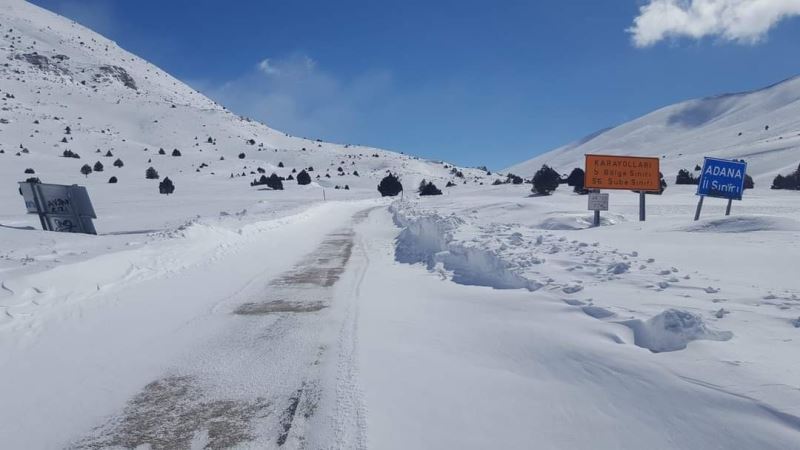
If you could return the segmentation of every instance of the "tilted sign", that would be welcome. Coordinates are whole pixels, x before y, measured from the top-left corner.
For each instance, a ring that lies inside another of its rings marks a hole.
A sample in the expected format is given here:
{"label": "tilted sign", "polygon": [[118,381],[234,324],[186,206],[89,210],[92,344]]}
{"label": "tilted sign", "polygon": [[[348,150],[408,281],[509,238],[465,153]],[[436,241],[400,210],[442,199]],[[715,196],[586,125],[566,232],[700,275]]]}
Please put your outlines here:
{"label": "tilted sign", "polygon": [[588,210],[601,211],[608,211],[609,207],[609,193],[602,193],[592,192],[588,194]]}
{"label": "tilted sign", "polygon": [[737,200],[741,200],[744,189],[746,170],[746,163],[742,161],[718,159],[705,157],[696,195]]}
{"label": "tilted sign", "polygon": [[652,157],[595,155],[586,154],[585,171],[585,189],[614,189],[638,191],[661,191],[659,165],[659,158]]}
{"label": "tilted sign", "polygon": [[29,213],[38,214],[44,230],[51,231],[96,234],[92,219],[97,218],[85,187],[74,185],[61,185],[37,183],[20,182],[19,187]]}

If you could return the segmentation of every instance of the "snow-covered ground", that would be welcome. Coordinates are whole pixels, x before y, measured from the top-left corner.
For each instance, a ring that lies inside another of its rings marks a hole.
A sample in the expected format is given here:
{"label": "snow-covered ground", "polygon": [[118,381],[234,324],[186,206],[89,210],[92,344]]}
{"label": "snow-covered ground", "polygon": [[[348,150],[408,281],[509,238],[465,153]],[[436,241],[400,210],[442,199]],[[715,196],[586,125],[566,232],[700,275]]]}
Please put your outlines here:
{"label": "snow-covered ground", "polygon": [[[0,2],[0,52],[7,62],[0,73],[0,447],[15,449],[90,448],[395,448],[800,449],[800,287],[794,263],[800,248],[800,196],[766,188],[775,172],[796,168],[798,80],[753,93],[694,101],[672,107],[510,169],[527,178],[545,161],[565,172],[581,164],[584,151],[661,154],[669,184],[678,168],[691,168],[705,155],[747,157],[757,183],[725,218],[723,201],[706,200],[701,221],[694,222],[694,186],[669,186],[663,196],[647,195],[647,222],[638,222],[638,195],[614,191],[600,228],[591,228],[585,198],[560,187],[553,196],[530,196],[530,184],[491,186],[504,176],[377,149],[293,137],[233,114],[153,66],[85,28],[19,0]],[[35,216],[27,215],[16,183],[34,175],[49,183],[86,185],[98,214],[97,236],[42,232]],[[380,199],[375,187],[388,170],[399,174],[406,188],[405,199]],[[176,182],[174,195],[158,195],[157,182],[143,177],[150,166]],[[262,172],[286,177],[283,192],[249,185]],[[445,195],[420,198],[412,192],[421,179],[435,180]],[[313,182],[305,187],[288,178],[309,167]],[[79,167],[100,161],[105,169],[83,176]],[[61,157],[65,149],[79,153],[80,159]]]}

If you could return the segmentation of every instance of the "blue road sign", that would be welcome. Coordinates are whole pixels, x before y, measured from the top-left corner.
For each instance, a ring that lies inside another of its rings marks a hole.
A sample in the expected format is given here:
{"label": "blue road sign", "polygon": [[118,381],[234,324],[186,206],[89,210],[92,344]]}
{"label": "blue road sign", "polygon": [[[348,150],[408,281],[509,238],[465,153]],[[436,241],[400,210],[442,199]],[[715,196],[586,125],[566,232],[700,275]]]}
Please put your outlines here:
{"label": "blue road sign", "polygon": [[728,199],[741,200],[743,195],[746,171],[746,163],[742,161],[718,159],[705,157],[697,191],[697,195],[722,198]]}

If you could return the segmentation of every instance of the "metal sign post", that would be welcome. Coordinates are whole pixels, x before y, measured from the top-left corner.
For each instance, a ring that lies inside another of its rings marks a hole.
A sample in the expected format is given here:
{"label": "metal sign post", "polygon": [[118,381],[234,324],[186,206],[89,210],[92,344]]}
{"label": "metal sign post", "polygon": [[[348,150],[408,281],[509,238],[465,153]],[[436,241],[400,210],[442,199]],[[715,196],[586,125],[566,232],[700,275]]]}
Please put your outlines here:
{"label": "metal sign post", "polygon": [[594,211],[593,226],[596,227],[600,227],[600,211],[607,211],[609,208],[609,194],[605,193],[606,194],[602,193],[598,190],[588,193],[588,209]]}
{"label": "metal sign post", "polygon": [[694,221],[698,221],[699,220],[705,196],[700,195],[695,214]]}
{"label": "metal sign post", "polygon": [[703,166],[696,194],[700,197],[694,220],[699,220],[701,210],[704,197],[708,197],[723,198],[728,200],[725,216],[729,216],[731,211],[733,200],[741,200],[743,196],[747,165],[744,161],[720,159],[705,157]]}
{"label": "metal sign post", "polygon": [[644,193],[643,191],[639,193],[639,221],[644,221],[646,220],[645,203],[645,191]]}

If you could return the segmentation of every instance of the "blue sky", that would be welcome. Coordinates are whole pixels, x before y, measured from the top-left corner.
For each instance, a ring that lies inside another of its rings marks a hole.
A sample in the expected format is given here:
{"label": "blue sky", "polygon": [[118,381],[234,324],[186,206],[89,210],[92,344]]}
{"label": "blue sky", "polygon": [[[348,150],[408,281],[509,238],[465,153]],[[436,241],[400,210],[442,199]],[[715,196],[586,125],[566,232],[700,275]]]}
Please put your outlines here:
{"label": "blue sky", "polygon": [[657,108],[685,99],[757,88],[800,74],[797,46],[800,41],[800,4],[797,0],[761,1],[761,9],[742,8],[743,0],[655,0],[405,1],[141,0],[33,0],[37,4],[89,26],[237,112],[293,134],[338,142],[364,144],[467,165],[485,165],[498,170],[603,128],[625,122]]}

